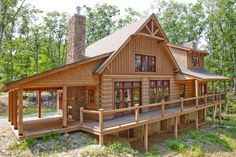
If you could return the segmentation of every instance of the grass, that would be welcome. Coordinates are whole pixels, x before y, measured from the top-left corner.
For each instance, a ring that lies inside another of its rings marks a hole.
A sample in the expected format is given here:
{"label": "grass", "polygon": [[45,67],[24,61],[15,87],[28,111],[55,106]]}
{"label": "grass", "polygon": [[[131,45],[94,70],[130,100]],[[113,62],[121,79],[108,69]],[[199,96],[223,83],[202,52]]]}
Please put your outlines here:
{"label": "grass", "polygon": [[[232,154],[236,153],[236,115],[227,115],[230,116],[230,121],[224,120],[221,121],[221,125],[216,127],[208,126],[198,130],[190,130],[177,138],[177,139],[168,140],[165,142],[161,144],[152,144],[149,149],[149,152],[146,154],[142,154],[142,156],[152,157],[167,156],[178,156],[177,154],[188,157],[189,156],[199,157],[208,156],[210,154],[216,154],[227,153]],[[216,124],[218,124],[218,122],[216,119]],[[221,126],[226,126],[225,125],[229,127],[223,127]]]}
{"label": "grass", "polygon": [[[27,107],[23,109],[23,111],[24,115],[30,115],[38,113],[38,108],[32,107]],[[41,112],[44,113],[50,113],[55,112],[58,110],[54,107],[49,107],[51,108],[42,108]]]}

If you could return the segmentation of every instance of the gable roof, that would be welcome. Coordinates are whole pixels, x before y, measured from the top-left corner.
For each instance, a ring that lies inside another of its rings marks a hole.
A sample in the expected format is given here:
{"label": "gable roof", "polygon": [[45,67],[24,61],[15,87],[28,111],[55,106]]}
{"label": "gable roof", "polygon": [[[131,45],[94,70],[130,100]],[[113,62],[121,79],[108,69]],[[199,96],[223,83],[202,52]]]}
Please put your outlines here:
{"label": "gable roof", "polygon": [[[109,58],[100,65],[94,72],[100,74],[111,61],[117,54],[122,47],[130,40],[132,36],[138,35],[138,34],[151,19],[153,19],[159,27],[161,35],[163,36],[166,43],[168,42],[168,39],[158,21],[154,13],[152,15],[145,17],[144,17],[139,20],[124,27],[105,37],[99,40],[87,47],[85,51],[85,55],[89,57],[98,55],[109,52],[113,52],[112,53]],[[179,69],[178,65],[168,47],[167,46],[167,50],[175,66]]]}
{"label": "gable roof", "polygon": [[60,67],[50,70],[34,75],[29,77],[17,80],[6,84],[1,88],[0,87],[0,92],[4,92],[14,88],[18,86],[19,85],[23,84],[27,82],[32,81],[36,79],[42,78],[42,77],[46,76],[62,71],[72,68],[76,67],[77,66],[91,62],[96,60],[103,59],[107,58],[112,53],[107,53],[93,57],[87,58],[83,60],[74,62],[74,63],[64,65]]}

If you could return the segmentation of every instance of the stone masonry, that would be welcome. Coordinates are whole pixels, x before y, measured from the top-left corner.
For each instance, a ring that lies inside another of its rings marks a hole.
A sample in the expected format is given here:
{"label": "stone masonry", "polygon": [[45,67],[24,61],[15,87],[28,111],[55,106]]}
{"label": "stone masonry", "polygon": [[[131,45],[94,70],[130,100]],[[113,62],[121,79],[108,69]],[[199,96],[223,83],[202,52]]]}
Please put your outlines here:
{"label": "stone masonry", "polygon": [[67,60],[67,64],[72,63],[76,61],[83,60],[85,57],[85,46],[86,48],[85,41],[86,23],[86,17],[81,15],[77,13],[78,14],[74,14],[69,21],[68,32],[68,45]]}

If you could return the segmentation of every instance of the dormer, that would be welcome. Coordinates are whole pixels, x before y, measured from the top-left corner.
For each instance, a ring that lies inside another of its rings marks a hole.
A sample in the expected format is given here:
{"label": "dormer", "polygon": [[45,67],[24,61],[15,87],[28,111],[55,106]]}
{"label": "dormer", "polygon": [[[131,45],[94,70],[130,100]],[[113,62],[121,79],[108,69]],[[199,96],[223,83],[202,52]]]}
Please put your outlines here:
{"label": "dormer", "polygon": [[180,65],[186,68],[191,69],[204,69],[204,58],[207,54],[207,52],[201,51],[196,49],[194,44],[190,44],[188,43],[183,46],[179,46],[168,44],[169,47],[172,53],[179,65]]}

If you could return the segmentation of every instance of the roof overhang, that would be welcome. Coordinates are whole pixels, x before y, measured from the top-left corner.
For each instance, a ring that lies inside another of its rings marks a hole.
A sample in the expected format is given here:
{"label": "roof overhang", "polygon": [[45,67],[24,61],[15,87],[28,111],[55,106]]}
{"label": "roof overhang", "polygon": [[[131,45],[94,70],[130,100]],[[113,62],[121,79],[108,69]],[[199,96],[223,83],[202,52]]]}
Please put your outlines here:
{"label": "roof overhang", "polygon": [[106,53],[98,56],[87,58],[83,60],[74,62],[75,63],[67,64],[65,65],[48,71],[38,74],[22,79],[11,82],[4,85],[3,86],[0,90],[0,92],[6,92],[12,90],[18,89],[20,85],[46,76],[54,74],[58,72],[59,72],[76,67],[77,66],[101,59],[109,57],[112,54],[110,53]]}

